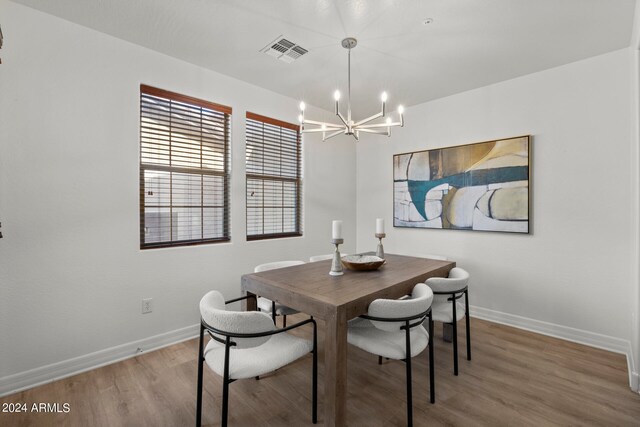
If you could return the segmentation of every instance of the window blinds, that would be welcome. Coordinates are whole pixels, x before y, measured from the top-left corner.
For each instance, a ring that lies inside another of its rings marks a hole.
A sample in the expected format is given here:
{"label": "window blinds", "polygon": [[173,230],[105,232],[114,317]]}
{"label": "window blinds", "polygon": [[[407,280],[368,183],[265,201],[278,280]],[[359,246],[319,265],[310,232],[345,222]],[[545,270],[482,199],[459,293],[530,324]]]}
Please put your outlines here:
{"label": "window blinds", "polygon": [[149,248],[229,241],[229,166],[230,122],[231,108],[144,85],[140,87],[140,248]]}
{"label": "window blinds", "polygon": [[246,193],[247,239],[252,240],[302,235],[301,224],[301,161],[299,126],[247,112],[246,117]]}

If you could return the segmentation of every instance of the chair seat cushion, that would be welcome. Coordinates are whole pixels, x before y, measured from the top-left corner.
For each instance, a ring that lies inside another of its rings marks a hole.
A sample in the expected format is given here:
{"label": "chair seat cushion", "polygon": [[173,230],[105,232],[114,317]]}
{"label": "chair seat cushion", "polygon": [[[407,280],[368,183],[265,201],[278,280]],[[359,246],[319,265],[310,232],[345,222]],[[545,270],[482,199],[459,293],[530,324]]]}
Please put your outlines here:
{"label": "chair seat cushion", "polygon": [[[271,313],[272,309],[272,301],[266,298],[260,297],[259,296],[257,304],[259,308],[262,312]],[[276,315],[290,315],[298,313],[298,311],[294,309],[284,305],[276,303]]]}
{"label": "chair seat cushion", "polygon": [[[453,323],[453,317],[452,302],[444,300],[434,299],[432,306],[432,316],[434,321],[439,321],[445,323]],[[456,320],[458,321],[465,317],[465,307],[461,302],[456,302]]]}
{"label": "chair seat cushion", "polygon": [[[286,333],[280,333],[272,336],[269,340],[260,346],[243,349],[231,347],[230,351],[229,378],[234,379],[250,378],[268,373],[280,368],[298,359],[312,351],[313,347],[312,342]],[[204,356],[209,367],[218,375],[224,376],[225,345],[211,339],[205,349]]]}
{"label": "chair seat cushion", "polygon": [[[370,353],[392,359],[400,360],[406,358],[406,334],[404,330],[389,332],[376,328],[368,319],[356,318],[349,322],[347,338],[349,343]],[[426,329],[422,326],[416,326],[410,330],[411,350],[411,357],[418,356],[428,345],[429,335]]]}

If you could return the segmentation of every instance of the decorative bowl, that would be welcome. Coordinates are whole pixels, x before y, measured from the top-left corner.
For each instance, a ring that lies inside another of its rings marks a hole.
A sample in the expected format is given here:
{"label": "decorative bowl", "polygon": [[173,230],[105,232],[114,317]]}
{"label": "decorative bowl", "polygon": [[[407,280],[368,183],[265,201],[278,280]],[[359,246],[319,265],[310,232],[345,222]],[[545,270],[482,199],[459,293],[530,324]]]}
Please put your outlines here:
{"label": "decorative bowl", "polygon": [[386,263],[386,260],[376,256],[372,255],[346,255],[341,258],[343,266],[351,270],[358,271],[369,271],[376,270]]}

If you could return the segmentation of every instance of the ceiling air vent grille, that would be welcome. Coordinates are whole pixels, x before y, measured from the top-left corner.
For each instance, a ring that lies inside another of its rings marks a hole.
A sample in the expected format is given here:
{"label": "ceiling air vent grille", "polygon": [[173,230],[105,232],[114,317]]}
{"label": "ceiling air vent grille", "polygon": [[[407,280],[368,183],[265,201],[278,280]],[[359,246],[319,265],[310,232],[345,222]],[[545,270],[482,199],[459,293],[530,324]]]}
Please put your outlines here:
{"label": "ceiling air vent grille", "polygon": [[292,62],[308,52],[309,51],[281,36],[280,36],[273,41],[265,46],[261,51],[282,61],[288,63]]}

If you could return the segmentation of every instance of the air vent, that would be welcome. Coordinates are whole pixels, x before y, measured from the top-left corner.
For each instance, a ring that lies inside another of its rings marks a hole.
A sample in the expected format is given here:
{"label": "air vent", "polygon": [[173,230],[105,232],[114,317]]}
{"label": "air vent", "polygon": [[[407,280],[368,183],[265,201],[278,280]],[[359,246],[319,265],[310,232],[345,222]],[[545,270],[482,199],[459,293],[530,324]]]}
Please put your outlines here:
{"label": "air vent", "polygon": [[281,35],[262,49],[260,51],[265,53],[287,63],[291,63],[309,51],[296,44],[288,40]]}

